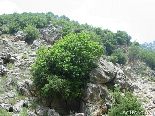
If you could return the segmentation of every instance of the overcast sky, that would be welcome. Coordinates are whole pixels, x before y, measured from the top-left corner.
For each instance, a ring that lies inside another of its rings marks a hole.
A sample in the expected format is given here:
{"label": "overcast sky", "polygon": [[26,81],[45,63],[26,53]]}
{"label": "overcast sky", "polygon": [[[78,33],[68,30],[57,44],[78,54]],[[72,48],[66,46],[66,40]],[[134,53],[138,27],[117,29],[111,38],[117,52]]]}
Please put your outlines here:
{"label": "overcast sky", "polygon": [[65,15],[71,19],[72,20],[78,21],[80,23],[87,23],[94,26],[95,27],[102,27],[102,29],[108,29],[114,32],[118,30],[126,31],[128,34],[132,36],[132,41],[136,40],[137,41],[141,43],[146,42],[150,42],[155,41],[155,0],[0,0],[0,14],[6,13],[5,14],[16,12],[18,13],[27,12],[52,12],[56,15]]}

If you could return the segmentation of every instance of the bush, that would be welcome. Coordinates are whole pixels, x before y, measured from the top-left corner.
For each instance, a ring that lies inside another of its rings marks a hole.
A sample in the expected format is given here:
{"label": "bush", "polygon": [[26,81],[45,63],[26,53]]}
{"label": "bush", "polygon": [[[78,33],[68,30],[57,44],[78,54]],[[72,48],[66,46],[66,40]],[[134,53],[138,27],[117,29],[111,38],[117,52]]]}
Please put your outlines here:
{"label": "bush", "polygon": [[108,62],[109,61],[115,64],[116,63],[118,62],[118,57],[116,56],[111,56],[108,58]]}
{"label": "bush", "polygon": [[9,33],[12,34],[18,32],[20,30],[20,26],[18,22],[11,22],[9,25]]}
{"label": "bush", "polygon": [[37,60],[36,60],[34,65],[33,66],[34,71],[33,75],[34,79],[34,83],[37,88],[42,96],[47,96],[58,97],[58,96],[64,99],[71,99],[78,98],[80,97],[84,87],[89,80],[89,75],[91,71],[91,69],[97,67],[96,63],[95,62],[103,53],[103,47],[98,45],[98,43],[91,40],[89,35],[83,32],[75,34],[72,34],[72,33],[66,36],[62,39],[56,42],[50,50],[49,50],[44,47],[42,47],[38,50],[37,55]]}
{"label": "bush", "polygon": [[125,53],[122,53],[124,52],[120,49],[115,49],[113,54],[110,56],[116,58],[117,56],[118,60],[117,63],[122,64],[124,65],[126,62],[126,57]]}
{"label": "bush", "polygon": [[120,88],[115,88],[115,90],[113,94],[113,105],[112,109],[109,110],[108,116],[140,116],[145,115],[145,111],[143,107],[142,106],[141,102],[134,96],[132,96],[130,92],[126,92],[124,97],[123,95],[122,97],[122,94],[119,89]]}
{"label": "bush", "polygon": [[28,26],[23,29],[25,30],[23,30],[26,35],[26,42],[29,44],[31,44],[34,40],[39,38],[40,37],[39,33],[40,35],[39,28],[38,30],[35,26],[31,25],[26,25]]}

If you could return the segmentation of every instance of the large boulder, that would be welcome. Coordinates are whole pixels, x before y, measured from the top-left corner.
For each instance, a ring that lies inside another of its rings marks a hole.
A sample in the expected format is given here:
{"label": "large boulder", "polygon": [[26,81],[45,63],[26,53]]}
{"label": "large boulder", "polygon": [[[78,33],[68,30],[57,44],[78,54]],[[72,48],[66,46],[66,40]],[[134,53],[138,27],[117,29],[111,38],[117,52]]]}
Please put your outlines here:
{"label": "large boulder", "polygon": [[17,91],[21,94],[27,96],[36,96],[36,89],[33,84],[33,82],[29,79],[25,79],[27,80],[23,80],[22,82],[17,82],[16,88],[17,86]]}
{"label": "large boulder", "polygon": [[113,81],[115,85],[121,89],[123,93],[124,92],[127,90],[127,91],[131,91],[132,92],[133,91],[135,86],[132,82],[124,73],[120,68],[117,68],[117,72],[116,76]]}
{"label": "large boulder", "polygon": [[52,45],[56,42],[54,41],[61,39],[61,34],[57,33],[57,29],[60,29],[60,27],[56,27],[58,28],[54,27],[56,26],[50,25],[48,27],[41,29],[40,30],[41,38],[45,40],[47,42]]}
{"label": "large boulder", "polygon": [[102,57],[101,57],[98,62],[97,65],[98,63],[98,67],[92,70],[92,73],[90,77],[90,81],[94,83],[104,83],[109,82],[115,78],[117,71],[115,66],[112,62],[108,62]]}
{"label": "large boulder", "polygon": [[98,62],[97,65],[98,63],[98,67],[92,70],[92,73],[90,77],[90,81],[94,83],[107,84],[105,83],[111,82],[116,85],[121,89],[124,90],[122,89],[126,89],[130,91],[133,91],[134,86],[133,85],[131,81],[124,73],[121,69],[116,66],[111,62],[107,62],[104,58],[105,57],[101,57]]}
{"label": "large boulder", "polygon": [[82,97],[81,108],[81,112],[82,112],[86,115],[90,115],[92,114],[96,116],[96,115],[100,115],[108,112],[106,111],[108,110],[106,106],[106,100],[111,100],[111,96],[109,92],[105,86],[98,84],[94,84],[88,83],[83,93]]}
{"label": "large boulder", "polygon": [[34,40],[31,46],[32,49],[37,49],[41,46],[47,46],[47,42],[45,40],[39,39],[35,39],[37,40]]}

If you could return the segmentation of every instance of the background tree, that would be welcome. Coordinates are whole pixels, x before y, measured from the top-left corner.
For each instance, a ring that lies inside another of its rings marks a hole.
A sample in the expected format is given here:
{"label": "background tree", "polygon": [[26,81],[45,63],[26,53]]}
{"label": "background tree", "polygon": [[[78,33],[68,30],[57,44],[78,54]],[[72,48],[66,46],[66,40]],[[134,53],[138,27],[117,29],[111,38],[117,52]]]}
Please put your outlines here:
{"label": "background tree", "polygon": [[115,49],[113,55],[112,53],[111,57],[117,56],[114,58],[118,58],[118,59],[117,63],[125,65],[123,64],[125,64],[127,60],[126,61],[126,57],[125,53],[122,53],[124,52],[120,49]]}
{"label": "background tree", "polygon": [[119,31],[121,30],[117,31],[117,33],[115,33],[115,38],[117,41],[119,45],[130,45],[131,36],[128,35],[127,32],[123,31]]}
{"label": "background tree", "polygon": [[39,32],[40,34],[39,29],[38,30],[35,26],[31,25],[26,25],[28,26],[24,28],[24,32],[26,35],[26,40],[25,41],[29,44],[33,42],[34,40],[39,38],[40,37]]}
{"label": "background tree", "polygon": [[139,56],[141,49],[139,43],[135,42],[133,42],[133,44],[129,47],[128,52],[128,54],[129,60],[133,62],[134,64],[135,62],[139,57]]}

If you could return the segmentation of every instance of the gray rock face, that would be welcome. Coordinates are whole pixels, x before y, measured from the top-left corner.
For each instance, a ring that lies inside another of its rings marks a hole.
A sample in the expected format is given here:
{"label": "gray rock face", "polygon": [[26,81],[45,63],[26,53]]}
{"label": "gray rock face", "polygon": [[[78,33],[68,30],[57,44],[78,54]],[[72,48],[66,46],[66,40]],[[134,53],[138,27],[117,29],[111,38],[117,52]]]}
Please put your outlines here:
{"label": "gray rock face", "polygon": [[52,25],[49,25],[48,27],[41,29],[40,28],[40,32],[42,36],[41,38],[44,39],[44,40],[52,45],[53,45],[55,41],[61,39],[61,34],[57,33],[57,29],[61,29],[62,28],[58,27],[57,28]]}
{"label": "gray rock face", "polygon": [[47,107],[45,107],[38,105],[36,107],[35,113],[36,111],[37,116],[45,116],[43,115],[47,114],[49,108]]}
{"label": "gray rock face", "polygon": [[7,68],[2,65],[0,65],[0,75],[4,75],[7,74],[8,70]]}
{"label": "gray rock face", "polygon": [[124,73],[120,68],[116,67],[113,63],[109,62],[108,62],[102,57],[101,57],[98,62],[98,67],[92,70],[92,73],[90,77],[90,81],[94,83],[95,84],[92,84],[88,83],[87,86],[84,91],[83,96],[82,94],[81,112],[84,112],[86,116],[87,115],[91,115],[92,114],[96,116],[99,115],[103,115],[101,114],[107,113],[108,109],[109,109],[112,107],[111,104],[107,104],[106,102],[106,98],[108,100],[112,100],[112,99],[107,87],[102,85],[105,84],[108,82],[114,83],[116,85],[123,91],[124,89],[124,91],[128,90],[133,91],[133,87],[134,88],[131,81]]}
{"label": "gray rock face", "polygon": [[98,84],[94,84],[88,83],[87,86],[84,91],[83,96],[82,94],[81,112],[83,112],[87,115],[91,115],[92,114],[96,115],[104,113],[105,113],[107,112],[102,112],[102,109],[105,108],[105,101],[106,99],[110,100],[111,99],[110,94],[107,89],[107,88],[103,86]]}
{"label": "gray rock face", "polygon": [[93,69],[92,71],[92,75],[90,77],[90,81],[94,82],[95,83],[105,83],[110,81],[114,79],[116,75],[117,71],[116,73],[116,68],[113,63],[109,62],[107,62],[107,61],[102,58],[104,57],[101,57],[98,63],[98,68]]}
{"label": "gray rock face", "polygon": [[8,111],[13,112],[13,106],[11,104],[7,104],[3,103],[1,105],[0,103],[0,108],[5,109]]}
{"label": "gray rock face", "polygon": [[119,87],[121,88],[119,89],[123,89],[128,88],[128,90],[133,89],[133,86],[130,79],[126,76],[122,70],[114,65],[113,63],[109,62],[106,61],[106,59],[105,61],[103,57],[101,57],[98,63],[98,68],[93,69],[92,73],[90,77],[90,81],[92,81],[94,83],[102,83],[102,84],[104,83],[111,82],[111,81]]}
{"label": "gray rock face", "polygon": [[134,87],[134,86],[131,81],[124,73],[120,68],[117,68],[117,73],[115,78],[114,79],[114,85],[115,83],[117,87],[118,86],[121,90],[125,89],[123,90],[133,91]]}
{"label": "gray rock face", "polygon": [[15,35],[15,41],[25,41],[26,37],[26,34],[22,31],[18,31]]}
{"label": "gray rock face", "polygon": [[4,52],[0,54],[1,58],[2,59],[4,64],[8,63],[10,58],[11,58],[11,57],[10,53],[8,53],[6,52],[8,51]]}
{"label": "gray rock face", "polygon": [[61,116],[53,109],[49,109],[47,113],[48,116]]}
{"label": "gray rock face", "polygon": [[24,100],[20,100],[20,101],[16,103],[13,107],[14,110],[18,112],[22,111],[23,106],[24,102]]}
{"label": "gray rock face", "polygon": [[47,44],[48,43],[44,40],[40,39],[35,39],[37,40],[34,40],[32,45],[31,46],[32,49],[37,49],[41,46],[46,46]]}
{"label": "gray rock face", "polygon": [[34,96],[36,92],[35,91],[35,87],[33,86],[33,82],[31,80],[27,79],[21,82],[17,82],[17,91],[21,94],[28,96],[31,96],[29,95]]}
{"label": "gray rock face", "polygon": [[84,116],[84,113],[76,113],[75,116]]}
{"label": "gray rock face", "polygon": [[13,63],[17,60],[13,57],[10,57],[9,62],[11,63]]}

